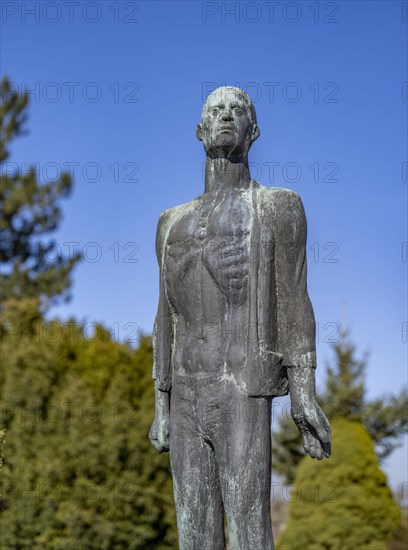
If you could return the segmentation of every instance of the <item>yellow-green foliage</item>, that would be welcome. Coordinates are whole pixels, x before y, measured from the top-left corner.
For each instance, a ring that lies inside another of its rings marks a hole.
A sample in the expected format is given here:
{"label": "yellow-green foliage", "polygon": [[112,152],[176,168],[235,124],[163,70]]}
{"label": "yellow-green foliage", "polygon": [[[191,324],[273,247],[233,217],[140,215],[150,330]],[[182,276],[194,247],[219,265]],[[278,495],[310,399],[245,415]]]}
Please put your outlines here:
{"label": "yellow-green foliage", "polygon": [[5,549],[66,550],[164,549],[176,547],[175,515],[168,455],[158,455],[150,444],[148,433],[154,414],[151,341],[145,337],[137,350],[113,341],[107,331],[99,326],[94,340],[84,339],[79,326],[57,323],[45,325],[38,319],[31,327],[22,325],[3,333],[1,348],[3,374],[1,404],[7,435],[2,472],[2,543]]}
{"label": "yellow-green foliage", "polygon": [[308,457],[302,459],[297,472],[289,506],[289,522],[277,545],[278,550],[384,550],[400,522],[400,512],[388,486],[386,477],[379,467],[370,436],[364,427],[359,423],[343,419],[337,419],[332,422],[333,436],[333,453],[330,459],[319,462]]}
{"label": "yellow-green foliage", "polygon": [[5,429],[1,429],[0,432],[0,468],[2,467],[3,463],[3,455],[1,450],[1,446],[5,444],[5,435],[6,431]]}

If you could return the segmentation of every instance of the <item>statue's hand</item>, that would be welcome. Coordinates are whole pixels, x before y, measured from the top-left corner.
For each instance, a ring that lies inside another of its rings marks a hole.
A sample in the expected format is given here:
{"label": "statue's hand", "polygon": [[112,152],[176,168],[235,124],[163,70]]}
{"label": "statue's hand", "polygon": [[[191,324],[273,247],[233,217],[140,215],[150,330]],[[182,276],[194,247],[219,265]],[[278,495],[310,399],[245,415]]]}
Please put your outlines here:
{"label": "statue's hand", "polygon": [[154,447],[158,453],[167,452],[169,451],[169,419],[162,416],[158,417],[157,414],[152,425],[149,433],[149,437]]}
{"label": "statue's hand", "polygon": [[315,399],[300,404],[292,405],[292,416],[301,434],[305,451],[313,458],[320,460],[325,457],[328,458],[331,453],[331,432],[330,425],[325,415]]}

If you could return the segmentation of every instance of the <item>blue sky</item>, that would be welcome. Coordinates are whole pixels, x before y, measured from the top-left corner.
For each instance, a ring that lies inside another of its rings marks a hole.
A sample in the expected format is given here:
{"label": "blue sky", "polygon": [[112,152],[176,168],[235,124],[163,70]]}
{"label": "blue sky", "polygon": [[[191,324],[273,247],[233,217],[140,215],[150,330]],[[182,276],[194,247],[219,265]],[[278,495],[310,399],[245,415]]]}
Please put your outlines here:
{"label": "blue sky", "polygon": [[[158,296],[158,273],[154,249],[156,223],[161,211],[194,198],[202,192],[204,152],[194,133],[206,94],[221,84],[239,85],[250,94],[256,107],[261,136],[249,154],[253,177],[264,185],[293,188],[302,196],[308,219],[309,290],[318,323],[318,383],[323,381],[325,360],[331,358],[330,341],[336,339],[339,323],[347,324],[360,351],[369,350],[368,391],[370,397],[397,391],[407,384],[406,336],[407,306],[406,264],[402,244],[407,241],[407,177],[403,163],[407,161],[407,101],[402,84],[407,81],[407,28],[406,3],[397,1],[279,2],[2,2],[2,74],[8,74],[17,87],[32,89],[28,137],[15,141],[11,163],[36,163],[44,181],[66,169],[74,174],[75,187],[72,197],[63,204],[64,221],[56,237],[62,251],[80,250],[85,259],[75,272],[72,302],[53,310],[52,315],[105,322],[120,340],[141,331],[151,333]],[[385,465],[394,488],[407,480],[406,444]]]}

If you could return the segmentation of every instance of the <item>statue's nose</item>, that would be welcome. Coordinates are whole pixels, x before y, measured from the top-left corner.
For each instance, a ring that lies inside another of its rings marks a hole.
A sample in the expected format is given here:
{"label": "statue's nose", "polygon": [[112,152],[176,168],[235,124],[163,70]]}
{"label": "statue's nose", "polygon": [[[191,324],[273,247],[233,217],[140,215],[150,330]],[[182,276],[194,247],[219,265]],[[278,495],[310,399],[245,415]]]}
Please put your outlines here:
{"label": "statue's nose", "polygon": [[230,121],[233,120],[232,114],[231,111],[227,110],[223,112],[222,116],[222,120],[226,121]]}

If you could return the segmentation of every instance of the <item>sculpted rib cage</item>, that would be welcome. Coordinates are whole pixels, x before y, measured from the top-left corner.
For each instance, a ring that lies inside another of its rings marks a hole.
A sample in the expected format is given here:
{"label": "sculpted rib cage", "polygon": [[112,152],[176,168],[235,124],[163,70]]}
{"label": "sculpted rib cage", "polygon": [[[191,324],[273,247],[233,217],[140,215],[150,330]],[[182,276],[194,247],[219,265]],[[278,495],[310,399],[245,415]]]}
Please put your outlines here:
{"label": "sculpted rib cage", "polygon": [[[190,370],[198,369],[213,370],[226,362],[229,348],[243,342],[243,332],[247,326],[248,289],[250,233],[252,221],[252,191],[238,192],[231,190],[227,193],[215,193],[211,197],[199,198],[192,202],[177,215],[171,225],[165,247],[164,262],[167,296],[177,318],[175,339],[177,352],[175,358],[179,368]],[[244,358],[242,350],[240,360]]]}

